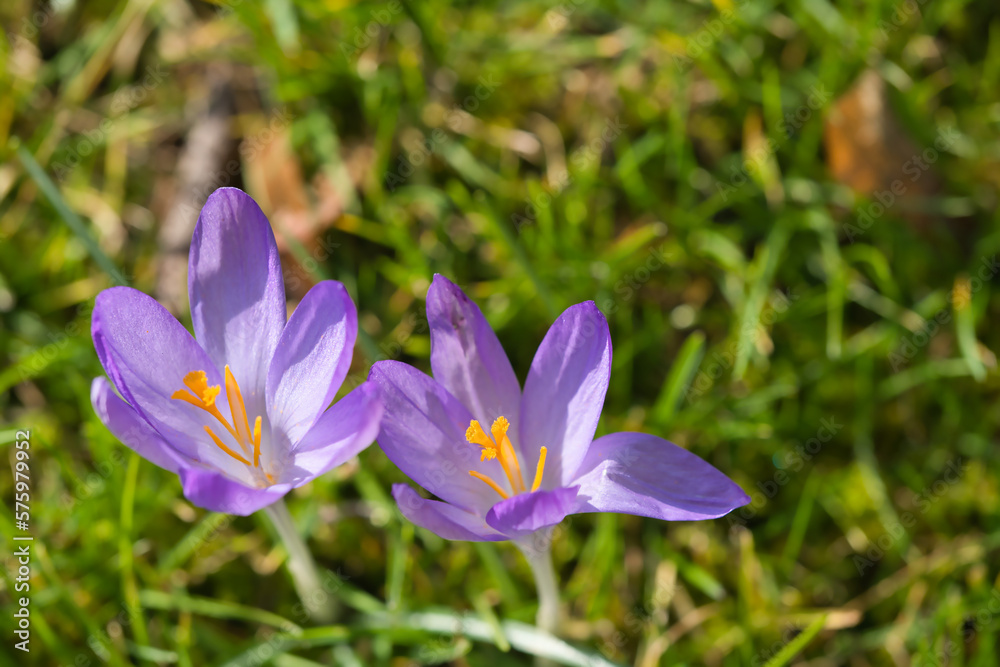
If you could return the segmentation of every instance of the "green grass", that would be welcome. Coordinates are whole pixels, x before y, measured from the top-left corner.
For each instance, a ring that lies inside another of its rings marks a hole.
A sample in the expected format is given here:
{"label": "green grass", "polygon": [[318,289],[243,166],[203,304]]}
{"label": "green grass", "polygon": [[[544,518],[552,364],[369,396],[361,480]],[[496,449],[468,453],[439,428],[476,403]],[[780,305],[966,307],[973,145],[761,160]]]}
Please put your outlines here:
{"label": "green grass", "polygon": [[[228,81],[232,132],[245,151],[227,184],[250,190],[270,214],[287,181],[262,189],[262,164],[302,185],[312,211],[336,191],[345,212],[315,239],[290,239],[287,215],[271,219],[287,241],[286,284],[339,278],[357,300],[363,332],[351,373],[359,380],[380,357],[430,367],[423,298],[435,271],[453,278],[483,307],[522,381],[548,325],[566,306],[592,298],[609,317],[614,345],[613,372],[600,432],[640,430],[668,437],[730,474],[755,500],[750,507],[713,522],[667,524],[628,516],[574,516],[558,530],[553,550],[569,619],[562,636],[574,647],[620,664],[653,665],[994,665],[1000,652],[1000,538],[997,430],[1000,425],[996,274],[971,284],[971,300],[951,302],[952,289],[1000,252],[997,202],[1000,163],[1000,13],[991,1],[935,0],[897,27],[891,19],[907,2],[697,2],[364,3],[276,0],[211,5],[183,0],[101,0],[44,5],[18,0],[0,8],[0,153],[0,445],[15,468],[15,430],[31,429],[32,653],[15,652],[11,618],[17,596],[10,558],[0,581],[4,664],[95,665],[279,665],[527,664],[544,645],[530,630],[536,600],[528,566],[511,546],[445,542],[403,521],[387,491],[404,478],[374,445],[353,463],[292,494],[287,501],[321,567],[338,574],[346,613],[337,626],[312,627],[302,614],[271,528],[262,517],[219,517],[187,504],[175,477],[132,455],[97,421],[89,402],[90,379],[102,373],[89,336],[90,312],[97,292],[120,282],[154,293],[161,250],[156,236],[177,191],[180,152],[213,87]],[[823,141],[823,118],[867,66],[883,74],[896,116],[921,151],[945,130],[957,137],[934,163],[942,188],[922,206],[929,221],[917,226],[894,206],[854,239],[847,230],[871,204],[831,178]],[[298,173],[279,157],[260,158],[268,122],[286,132]],[[4,547],[14,545],[14,475],[2,474]],[[738,172],[747,159],[758,160],[748,179]],[[774,151],[754,152],[762,137]]]}

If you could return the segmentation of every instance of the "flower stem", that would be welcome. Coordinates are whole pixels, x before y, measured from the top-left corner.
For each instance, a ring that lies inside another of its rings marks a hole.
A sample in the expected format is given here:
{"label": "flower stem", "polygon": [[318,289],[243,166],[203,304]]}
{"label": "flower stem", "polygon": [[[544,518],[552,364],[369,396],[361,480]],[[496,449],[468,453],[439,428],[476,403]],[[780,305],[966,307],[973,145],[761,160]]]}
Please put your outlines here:
{"label": "flower stem", "polygon": [[[536,585],[539,605],[536,617],[536,626],[541,630],[554,635],[558,629],[560,620],[560,595],[551,556],[551,533],[536,533],[532,542],[517,542],[532,571]],[[536,667],[553,667],[554,663],[547,659],[536,657]]]}
{"label": "flower stem", "polygon": [[323,585],[318,568],[307,546],[298,531],[283,499],[265,508],[265,512],[278,533],[288,555],[287,565],[297,592],[302,603],[302,615],[320,624],[332,623],[338,612],[336,600],[328,586]]}
{"label": "flower stem", "polygon": [[549,539],[535,541],[531,544],[518,544],[530,566],[535,580],[538,594],[539,606],[536,618],[536,624],[538,628],[553,634],[558,629],[559,621],[559,592],[552,562],[550,544]]}

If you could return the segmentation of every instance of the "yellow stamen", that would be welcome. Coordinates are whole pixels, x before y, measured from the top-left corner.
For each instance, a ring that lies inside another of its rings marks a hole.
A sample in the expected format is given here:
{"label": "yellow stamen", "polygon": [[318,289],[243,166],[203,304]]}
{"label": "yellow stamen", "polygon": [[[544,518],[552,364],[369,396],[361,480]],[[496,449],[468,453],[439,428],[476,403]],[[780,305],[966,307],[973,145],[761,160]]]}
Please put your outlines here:
{"label": "yellow stamen", "polygon": [[[262,417],[257,415],[252,432],[240,389],[228,365],[225,368],[225,381],[228,401],[232,418],[232,426],[219,410],[215,400],[221,392],[221,385],[208,385],[207,372],[200,370],[193,371],[184,376],[183,383],[190,391],[181,389],[174,392],[170,398],[182,401],[206,411],[218,420],[232,436],[239,445],[246,457],[239,454],[226,445],[208,426],[204,426],[205,430],[220,449],[233,458],[248,466],[260,467],[260,453]],[[273,477],[269,474],[265,475],[270,483],[274,483]],[[252,454],[253,464],[246,458]]]}
{"label": "yellow stamen", "polygon": [[494,422],[491,428],[491,433],[495,442],[498,443],[505,437],[510,425],[508,420],[504,416],[499,416]]}
{"label": "yellow stamen", "polygon": [[184,377],[183,382],[203,403],[202,407],[207,408],[213,405],[221,389],[218,385],[209,386],[207,379],[207,372],[200,370],[190,372]]}
{"label": "yellow stamen", "polygon": [[[510,483],[511,493],[516,494],[527,491],[517,455],[507,434],[511,423],[501,415],[493,422],[490,432],[492,439],[486,433],[478,421],[472,420],[466,432],[466,438],[468,442],[482,447],[481,461],[498,459]],[[533,492],[539,489],[542,482],[547,453],[547,447],[541,447],[531,490]],[[510,495],[505,491],[491,478],[475,471],[469,471],[472,476],[483,481],[500,494],[503,499]]]}
{"label": "yellow stamen", "polygon": [[480,445],[483,449],[481,456],[481,461],[496,459],[497,453],[497,447],[490,439],[483,430],[479,422],[475,420],[472,420],[466,432],[466,438],[469,443]]}
{"label": "yellow stamen", "polygon": [[[225,365],[225,381],[228,400],[235,427],[240,436],[237,439],[245,454],[249,454],[249,442],[251,439],[251,433],[248,419],[245,407],[239,387],[228,365]],[[242,415],[243,419],[239,420],[239,415]]]}
{"label": "yellow stamen", "polygon": [[512,492],[516,493],[526,490],[524,485],[516,455],[506,433],[510,425],[506,418],[500,416],[493,423],[491,430],[494,439],[492,441],[486,434],[478,421],[472,420],[466,432],[467,441],[482,447],[481,461],[490,460],[498,458],[511,486]]}
{"label": "yellow stamen", "polygon": [[[497,440],[500,453],[499,457],[502,465],[515,492],[521,492],[525,491],[525,486],[519,463],[517,456],[509,439],[506,434],[507,428],[509,424],[505,418],[499,417],[495,422],[492,430],[495,436],[499,432],[500,436]],[[503,420],[503,423],[497,429],[497,423]]]}
{"label": "yellow stamen", "polygon": [[260,456],[260,449],[261,427],[262,420],[261,416],[257,416],[255,422],[253,434],[254,454],[254,465],[255,467],[259,466]]}
{"label": "yellow stamen", "polygon": [[219,448],[235,459],[249,466],[251,463],[239,454],[235,452],[219,439],[214,433],[208,425],[203,427],[208,434]]}
{"label": "yellow stamen", "polygon": [[205,409],[205,404],[201,399],[194,396],[186,390],[181,389],[174,392],[171,397],[173,399],[182,400],[201,409]]}
{"label": "yellow stamen", "polygon": [[193,371],[184,376],[183,383],[192,390],[193,394],[185,390],[176,390],[170,398],[184,401],[207,412],[217,419],[238,442],[242,439],[220,412],[216,404],[216,399],[221,390],[219,385],[208,386],[206,371]]}
{"label": "yellow stamen", "polygon": [[474,477],[484,482],[500,495],[502,499],[506,499],[510,497],[505,491],[490,478],[476,471],[471,471],[470,469],[469,474]]}
{"label": "yellow stamen", "polygon": [[542,481],[547,452],[547,447],[541,446],[539,453],[539,458],[533,483],[531,489],[532,492],[538,490]]}

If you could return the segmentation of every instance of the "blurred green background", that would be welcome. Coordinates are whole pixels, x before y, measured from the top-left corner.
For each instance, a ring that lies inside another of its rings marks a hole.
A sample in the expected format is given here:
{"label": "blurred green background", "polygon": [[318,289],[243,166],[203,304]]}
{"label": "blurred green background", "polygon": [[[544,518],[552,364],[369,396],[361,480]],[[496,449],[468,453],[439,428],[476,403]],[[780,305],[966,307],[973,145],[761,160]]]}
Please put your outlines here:
{"label": "blurred green background", "polygon": [[[712,462],[751,493],[753,504],[719,521],[669,524],[613,514],[576,516],[559,527],[553,547],[566,610],[563,639],[619,665],[704,665],[989,665],[1000,664],[1000,537],[996,438],[1000,415],[996,362],[1000,236],[1000,9],[993,0],[725,2],[414,2],[123,0],[9,1],[0,10],[6,39],[0,40],[0,413],[3,450],[15,467],[15,430],[31,430],[32,653],[13,649],[14,560],[7,558],[1,587],[4,665],[519,665],[532,661],[496,630],[471,639],[468,625],[433,629],[424,612],[448,608],[498,627],[497,619],[532,622],[536,600],[529,569],[512,546],[445,542],[403,521],[386,492],[402,476],[374,445],[357,461],[290,495],[287,502],[322,567],[340,574],[348,611],[336,627],[308,630],[283,563],[285,553],[265,520],[211,515],[185,502],[175,477],[132,455],[94,418],[89,383],[102,372],[89,337],[90,311],[98,291],[121,282],[153,294],[187,322],[186,250],[198,209],[215,186],[243,187],[262,204],[280,240],[290,303],[323,277],[343,280],[358,303],[362,330],[351,377],[360,382],[374,361],[391,357],[429,368],[424,296],[435,271],[461,284],[490,318],[522,381],[547,326],[568,305],[593,298],[608,316],[614,344],[613,374],[600,431],[641,430],[666,437]],[[14,474],[0,474],[4,554],[13,543]]]}

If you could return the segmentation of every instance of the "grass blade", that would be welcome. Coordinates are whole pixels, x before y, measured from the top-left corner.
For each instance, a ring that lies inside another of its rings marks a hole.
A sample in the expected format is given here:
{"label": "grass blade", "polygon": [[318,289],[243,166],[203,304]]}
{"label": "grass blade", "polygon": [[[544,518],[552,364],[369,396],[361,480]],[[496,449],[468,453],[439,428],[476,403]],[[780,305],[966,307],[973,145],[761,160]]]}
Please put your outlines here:
{"label": "grass blade", "polygon": [[765,667],[781,667],[791,661],[794,656],[806,647],[811,640],[815,637],[824,626],[826,619],[826,614],[816,619],[791,641],[787,644],[770,660],[766,663]]}
{"label": "grass blade", "polygon": [[129,283],[124,274],[100,248],[89,232],[84,222],[68,205],[57,187],[23,144],[17,146],[17,154],[28,173],[62,219],[80,240],[96,263],[110,276],[116,285],[128,285]]}
{"label": "grass blade", "polygon": [[686,338],[673,364],[653,409],[652,418],[658,424],[665,427],[671,422],[681,402],[682,396],[689,386],[704,356],[705,336],[702,331],[695,331]]}

